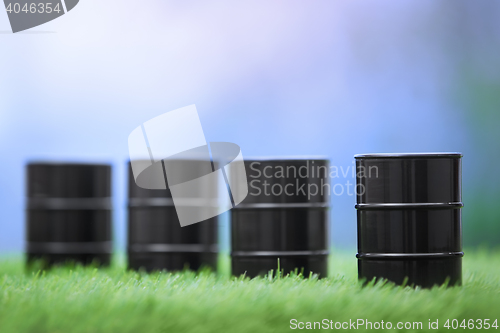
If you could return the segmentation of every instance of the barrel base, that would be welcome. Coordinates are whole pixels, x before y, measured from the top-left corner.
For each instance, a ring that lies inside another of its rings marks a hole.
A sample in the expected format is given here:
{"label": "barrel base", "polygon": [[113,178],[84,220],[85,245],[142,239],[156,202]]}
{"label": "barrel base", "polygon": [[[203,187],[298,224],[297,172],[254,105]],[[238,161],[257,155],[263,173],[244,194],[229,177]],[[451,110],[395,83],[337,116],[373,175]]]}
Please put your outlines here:
{"label": "barrel base", "polygon": [[450,258],[428,259],[399,260],[389,259],[385,260],[363,259],[358,259],[358,273],[359,279],[365,279],[365,284],[375,278],[380,279],[386,279],[398,285],[402,285],[407,277],[406,285],[413,286],[419,286],[425,288],[430,288],[436,285],[441,285],[449,279],[448,286],[462,285],[462,257],[451,257]]}
{"label": "barrel base", "polygon": [[43,269],[48,268],[52,266],[67,265],[77,264],[86,265],[109,266],[111,262],[111,254],[72,254],[49,254],[31,253],[27,253],[27,263],[28,267],[35,265],[39,268]]}
{"label": "barrel base", "polygon": [[285,275],[294,271],[301,272],[304,277],[309,277],[311,273],[316,274],[321,278],[324,278],[328,276],[328,255],[317,255],[315,256],[290,256],[280,257],[276,256],[256,257],[245,256],[243,257],[232,257],[232,274],[236,276],[244,275],[252,278],[268,274],[272,269],[274,274],[276,273],[278,266],[278,258],[279,260],[279,266]]}
{"label": "barrel base", "polygon": [[138,270],[142,269],[148,272],[165,270],[170,271],[180,271],[186,269],[197,271],[201,268],[207,268],[216,271],[217,269],[218,253],[140,253],[128,252],[128,269]]}

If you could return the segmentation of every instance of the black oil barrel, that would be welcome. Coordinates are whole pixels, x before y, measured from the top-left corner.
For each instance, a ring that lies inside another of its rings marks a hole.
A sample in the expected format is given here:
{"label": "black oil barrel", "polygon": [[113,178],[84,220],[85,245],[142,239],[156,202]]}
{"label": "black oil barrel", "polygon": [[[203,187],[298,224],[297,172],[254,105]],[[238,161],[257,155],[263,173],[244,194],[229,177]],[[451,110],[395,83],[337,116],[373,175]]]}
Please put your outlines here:
{"label": "black oil barrel", "polygon": [[244,201],[231,210],[231,244],[232,274],[238,276],[244,274],[250,277],[267,274],[270,270],[277,271],[279,259],[279,268],[285,274],[296,270],[307,277],[312,273],[326,278],[328,274],[329,235],[329,203],[330,187],[328,179],[329,173],[329,161],[325,159],[279,159],[245,160],[245,166],[248,183],[248,195]]}
{"label": "black oil barrel", "polygon": [[[176,271],[186,269],[197,270],[203,267],[216,270],[218,258],[218,216],[198,223],[181,227],[171,194],[169,189],[145,189],[137,186],[133,176],[132,169],[129,162],[128,192],[129,196],[128,207],[128,268],[137,270],[143,269],[149,272],[163,270]],[[203,169],[203,163],[196,161],[178,161],[187,169]]]}
{"label": "black oil barrel", "polygon": [[358,270],[359,278],[369,281],[375,278],[384,278],[397,283],[425,287],[442,284],[448,280],[449,285],[460,285],[462,277],[462,255],[461,208],[463,207],[461,196],[461,153],[429,153],[427,154],[376,154],[356,155],[357,185]]}
{"label": "black oil barrel", "polygon": [[95,164],[57,163],[29,163],[27,167],[27,241],[26,248],[28,263],[40,259],[48,265],[70,261],[85,264],[94,263],[105,265],[110,263],[112,250],[111,171],[111,165]]}

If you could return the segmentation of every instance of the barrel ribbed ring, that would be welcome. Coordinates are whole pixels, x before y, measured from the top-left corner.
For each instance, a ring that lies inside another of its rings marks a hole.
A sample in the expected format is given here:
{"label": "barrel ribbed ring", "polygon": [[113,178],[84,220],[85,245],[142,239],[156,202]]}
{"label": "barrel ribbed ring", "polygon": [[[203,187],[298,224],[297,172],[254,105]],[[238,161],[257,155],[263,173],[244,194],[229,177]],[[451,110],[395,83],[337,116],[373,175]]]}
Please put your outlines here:
{"label": "barrel ribbed ring", "polygon": [[321,209],[329,209],[329,204],[325,202],[310,203],[306,202],[307,203],[245,203],[240,204],[232,209],[296,209],[300,208]]}
{"label": "barrel ribbed ring", "polygon": [[100,242],[27,242],[27,253],[46,254],[112,254],[112,241],[102,241]]}
{"label": "barrel ribbed ring", "polygon": [[427,260],[430,259],[451,258],[456,257],[463,257],[464,252],[440,252],[438,253],[360,253],[356,254],[356,258],[363,260],[392,260],[425,259]]}
{"label": "barrel ribbed ring", "polygon": [[230,256],[237,257],[258,257],[275,256],[279,257],[302,256],[325,256],[329,254],[328,250],[308,250],[304,251],[233,251]]}
{"label": "barrel ribbed ring", "polygon": [[128,248],[128,252],[139,253],[218,253],[218,246],[215,244],[206,245],[204,244],[173,244],[159,243],[157,244],[130,244]]}
{"label": "barrel ribbed ring", "polygon": [[355,207],[358,210],[398,210],[421,209],[427,210],[432,209],[459,209],[464,206],[462,202],[450,202],[446,203],[364,203],[356,204]]}
{"label": "barrel ribbed ring", "polygon": [[33,198],[28,198],[27,207],[28,210],[99,210],[112,210],[112,205],[111,198],[107,197],[97,198],[56,198],[38,197]]}
{"label": "barrel ribbed ring", "polygon": [[172,198],[161,197],[157,197],[143,198],[136,197],[134,198],[129,198],[128,206],[129,208],[142,207],[174,207],[174,203]]}

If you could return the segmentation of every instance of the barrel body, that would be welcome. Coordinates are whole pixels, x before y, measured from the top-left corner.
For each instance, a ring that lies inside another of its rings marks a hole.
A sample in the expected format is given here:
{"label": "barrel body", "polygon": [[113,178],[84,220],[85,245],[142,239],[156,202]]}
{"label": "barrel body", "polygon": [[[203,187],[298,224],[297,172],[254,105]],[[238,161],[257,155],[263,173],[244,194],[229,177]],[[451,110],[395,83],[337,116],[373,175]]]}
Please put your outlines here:
{"label": "barrel body", "polygon": [[111,191],[111,165],[106,165],[63,163],[30,163],[27,167],[27,209],[26,250],[28,263],[40,259],[47,265],[62,263],[69,261],[84,264],[92,263],[106,265],[110,263],[112,248]]}
{"label": "barrel body", "polygon": [[461,153],[433,153],[429,154],[376,154],[356,156],[357,189],[358,265],[359,278],[369,281],[375,278],[383,278],[397,283],[425,287],[444,284],[447,280],[450,285],[461,284],[462,259],[461,196]]}
{"label": "barrel body", "polygon": [[329,220],[328,215],[330,187],[328,180],[329,168],[328,160],[320,159],[275,159],[271,160],[245,160],[245,165],[248,182],[248,195],[244,201],[231,210],[231,245],[232,273],[237,276],[244,274],[250,277],[266,274],[270,271],[276,272],[278,268],[285,274],[296,271],[307,277],[312,273],[324,277],[328,275],[329,233]]}
{"label": "barrel body", "polygon": [[[160,189],[154,190],[142,188],[136,185],[129,163],[129,182],[128,223],[128,267],[135,270],[142,269],[149,271],[167,270],[174,271],[186,269],[197,270],[204,267],[216,270],[218,257],[218,218],[214,217],[196,224],[181,227],[169,189]],[[204,164],[197,161],[170,161],[169,163],[192,170],[198,168],[205,168]]]}

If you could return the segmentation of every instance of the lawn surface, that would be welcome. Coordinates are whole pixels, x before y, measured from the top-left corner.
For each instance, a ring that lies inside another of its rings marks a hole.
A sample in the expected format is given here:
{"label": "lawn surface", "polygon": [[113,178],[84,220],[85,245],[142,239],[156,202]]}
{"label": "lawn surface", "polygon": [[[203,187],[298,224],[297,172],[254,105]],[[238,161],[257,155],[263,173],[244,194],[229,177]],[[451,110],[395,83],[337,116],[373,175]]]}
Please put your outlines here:
{"label": "lawn surface", "polygon": [[[363,288],[357,281],[355,255],[335,252],[332,257],[331,278],[319,280],[296,277],[245,279],[228,277],[228,258],[221,258],[222,274],[218,275],[205,272],[198,275],[191,272],[144,274],[126,271],[121,260],[108,269],[84,268],[59,268],[46,272],[25,272],[21,258],[0,258],[0,332],[62,332],[235,332],[290,331],[290,326],[298,325],[306,327],[307,322],[327,322],[335,328],[335,324],[363,319],[375,325],[390,322],[395,329],[398,322],[415,327],[413,322],[421,322],[423,331],[427,331],[429,322],[439,320],[439,331],[464,331],[460,326],[464,320],[475,319],[471,327],[488,326],[477,319],[489,319],[489,325],[500,319],[500,252],[468,251],[464,259],[464,282],[462,287],[446,288],[442,287],[429,290],[396,287],[381,283]],[[458,330],[444,328],[447,319],[457,319]],[[491,326],[488,331],[500,331]],[[418,331],[413,329],[403,331]]]}

